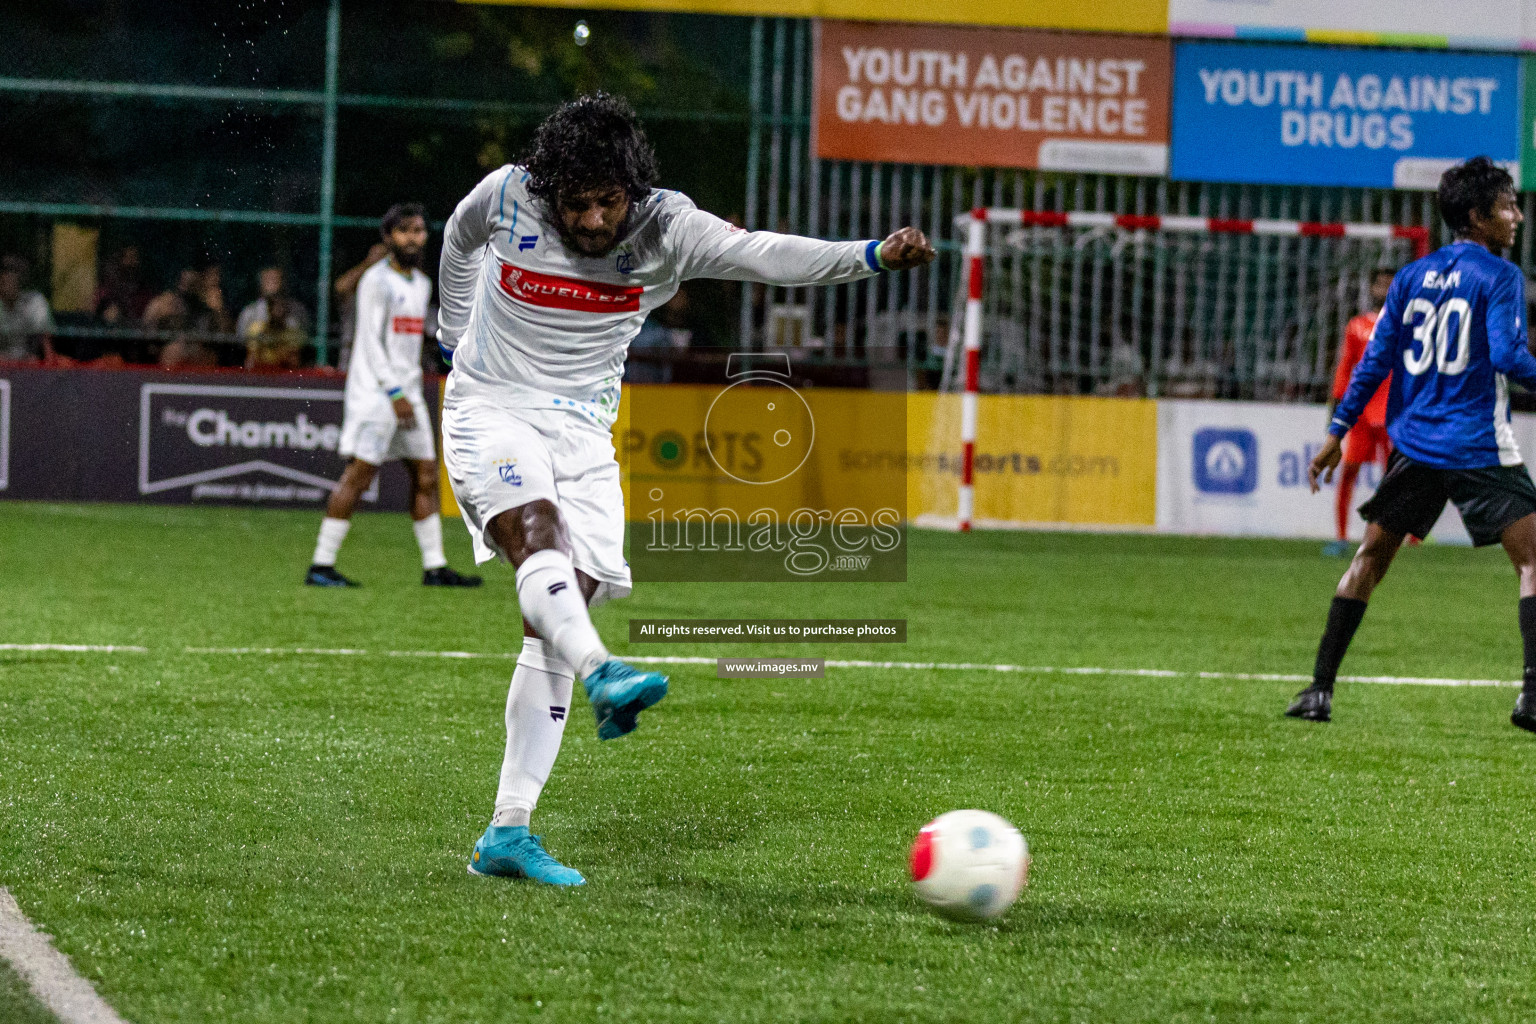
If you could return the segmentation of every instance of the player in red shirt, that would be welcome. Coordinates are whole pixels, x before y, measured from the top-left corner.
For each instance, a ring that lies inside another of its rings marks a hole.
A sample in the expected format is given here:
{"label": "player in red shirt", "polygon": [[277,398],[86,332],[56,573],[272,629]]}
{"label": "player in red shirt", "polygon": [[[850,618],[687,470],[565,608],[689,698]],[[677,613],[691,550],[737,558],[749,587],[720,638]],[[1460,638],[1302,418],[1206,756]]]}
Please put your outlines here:
{"label": "player in red shirt", "polygon": [[[1390,442],[1386,429],[1386,412],[1391,378],[1389,374],[1372,397],[1361,417],[1345,437],[1342,470],[1336,492],[1336,519],[1337,539],[1324,547],[1326,556],[1348,556],[1347,529],[1354,484],[1362,465],[1379,460],[1384,465],[1390,450]],[[1333,384],[1332,397],[1335,404],[1344,396],[1356,365],[1363,356],[1395,274],[1395,269],[1381,268],[1374,273],[1370,291],[1371,309],[1352,318],[1348,323]]]}

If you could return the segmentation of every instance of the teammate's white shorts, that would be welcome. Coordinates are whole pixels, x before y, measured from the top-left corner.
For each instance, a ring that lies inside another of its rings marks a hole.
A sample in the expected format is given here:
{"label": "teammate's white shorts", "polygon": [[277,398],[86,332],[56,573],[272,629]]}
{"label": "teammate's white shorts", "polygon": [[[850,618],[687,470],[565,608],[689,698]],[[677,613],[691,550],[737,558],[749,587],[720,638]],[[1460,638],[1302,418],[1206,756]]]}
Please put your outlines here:
{"label": "teammate's white shorts", "polygon": [[435,460],[436,452],[429,414],[421,395],[408,396],[415,410],[414,425],[408,429],[401,428],[398,419],[390,406],[383,406],[383,416],[377,406],[360,411],[347,402],[339,444],[339,453],[345,458],[355,458],[375,466],[393,459],[407,459],[419,461]]}
{"label": "teammate's white shorts", "polygon": [[498,514],[543,498],[556,505],[569,533],[574,567],[600,582],[591,605],[627,596],[633,587],[630,569],[624,557],[625,516],[619,469],[611,432],[577,413],[554,409],[508,409],[477,398],[447,403],[443,419],[444,464],[456,499],[473,540],[477,564],[504,555],[486,532],[486,525]]}

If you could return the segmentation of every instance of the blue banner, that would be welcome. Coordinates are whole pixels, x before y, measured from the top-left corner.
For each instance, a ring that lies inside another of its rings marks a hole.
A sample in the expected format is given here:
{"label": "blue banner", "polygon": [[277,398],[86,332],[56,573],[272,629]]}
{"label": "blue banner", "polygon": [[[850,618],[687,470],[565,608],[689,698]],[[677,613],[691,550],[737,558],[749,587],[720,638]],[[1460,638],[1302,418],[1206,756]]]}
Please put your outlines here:
{"label": "blue banner", "polygon": [[1188,42],[1176,44],[1172,129],[1172,175],[1174,179],[1273,184],[1339,185],[1433,189],[1445,167],[1482,153],[1505,165],[1519,178],[1520,60],[1513,56]]}

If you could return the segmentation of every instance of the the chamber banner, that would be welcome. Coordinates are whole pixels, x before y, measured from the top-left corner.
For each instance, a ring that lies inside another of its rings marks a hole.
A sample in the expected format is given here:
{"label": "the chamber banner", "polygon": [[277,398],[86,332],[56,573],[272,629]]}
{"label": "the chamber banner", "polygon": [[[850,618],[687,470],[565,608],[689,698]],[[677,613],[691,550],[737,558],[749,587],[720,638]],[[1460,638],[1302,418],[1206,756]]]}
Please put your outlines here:
{"label": "the chamber banner", "polygon": [[[0,497],[32,500],[242,504],[263,506],[320,507],[346,464],[339,452],[343,378],[338,376],[71,370],[12,367],[0,369]],[[408,482],[399,463],[388,465],[365,499],[368,508],[405,509]]]}

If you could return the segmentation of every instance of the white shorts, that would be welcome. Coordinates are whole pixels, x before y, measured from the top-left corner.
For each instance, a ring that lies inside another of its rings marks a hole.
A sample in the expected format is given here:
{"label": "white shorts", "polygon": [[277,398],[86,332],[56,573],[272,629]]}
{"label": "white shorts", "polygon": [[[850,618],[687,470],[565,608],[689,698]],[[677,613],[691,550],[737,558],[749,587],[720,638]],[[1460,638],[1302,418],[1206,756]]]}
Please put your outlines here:
{"label": "white shorts", "polygon": [[339,453],[346,458],[355,458],[376,467],[391,459],[406,459],[418,461],[436,460],[436,452],[429,414],[422,398],[414,395],[409,397],[415,410],[415,423],[410,429],[402,429],[391,407],[385,406],[387,418],[381,417],[377,406],[359,411],[347,402],[339,444]]}
{"label": "white shorts", "polygon": [[473,541],[477,564],[503,555],[485,529],[498,514],[543,498],[556,504],[569,536],[574,566],[600,583],[591,605],[627,596],[633,587],[630,569],[624,557],[625,517],[619,467],[610,431],[578,414],[555,409],[509,409],[475,398],[446,404],[443,421],[444,464],[455,497]]}

